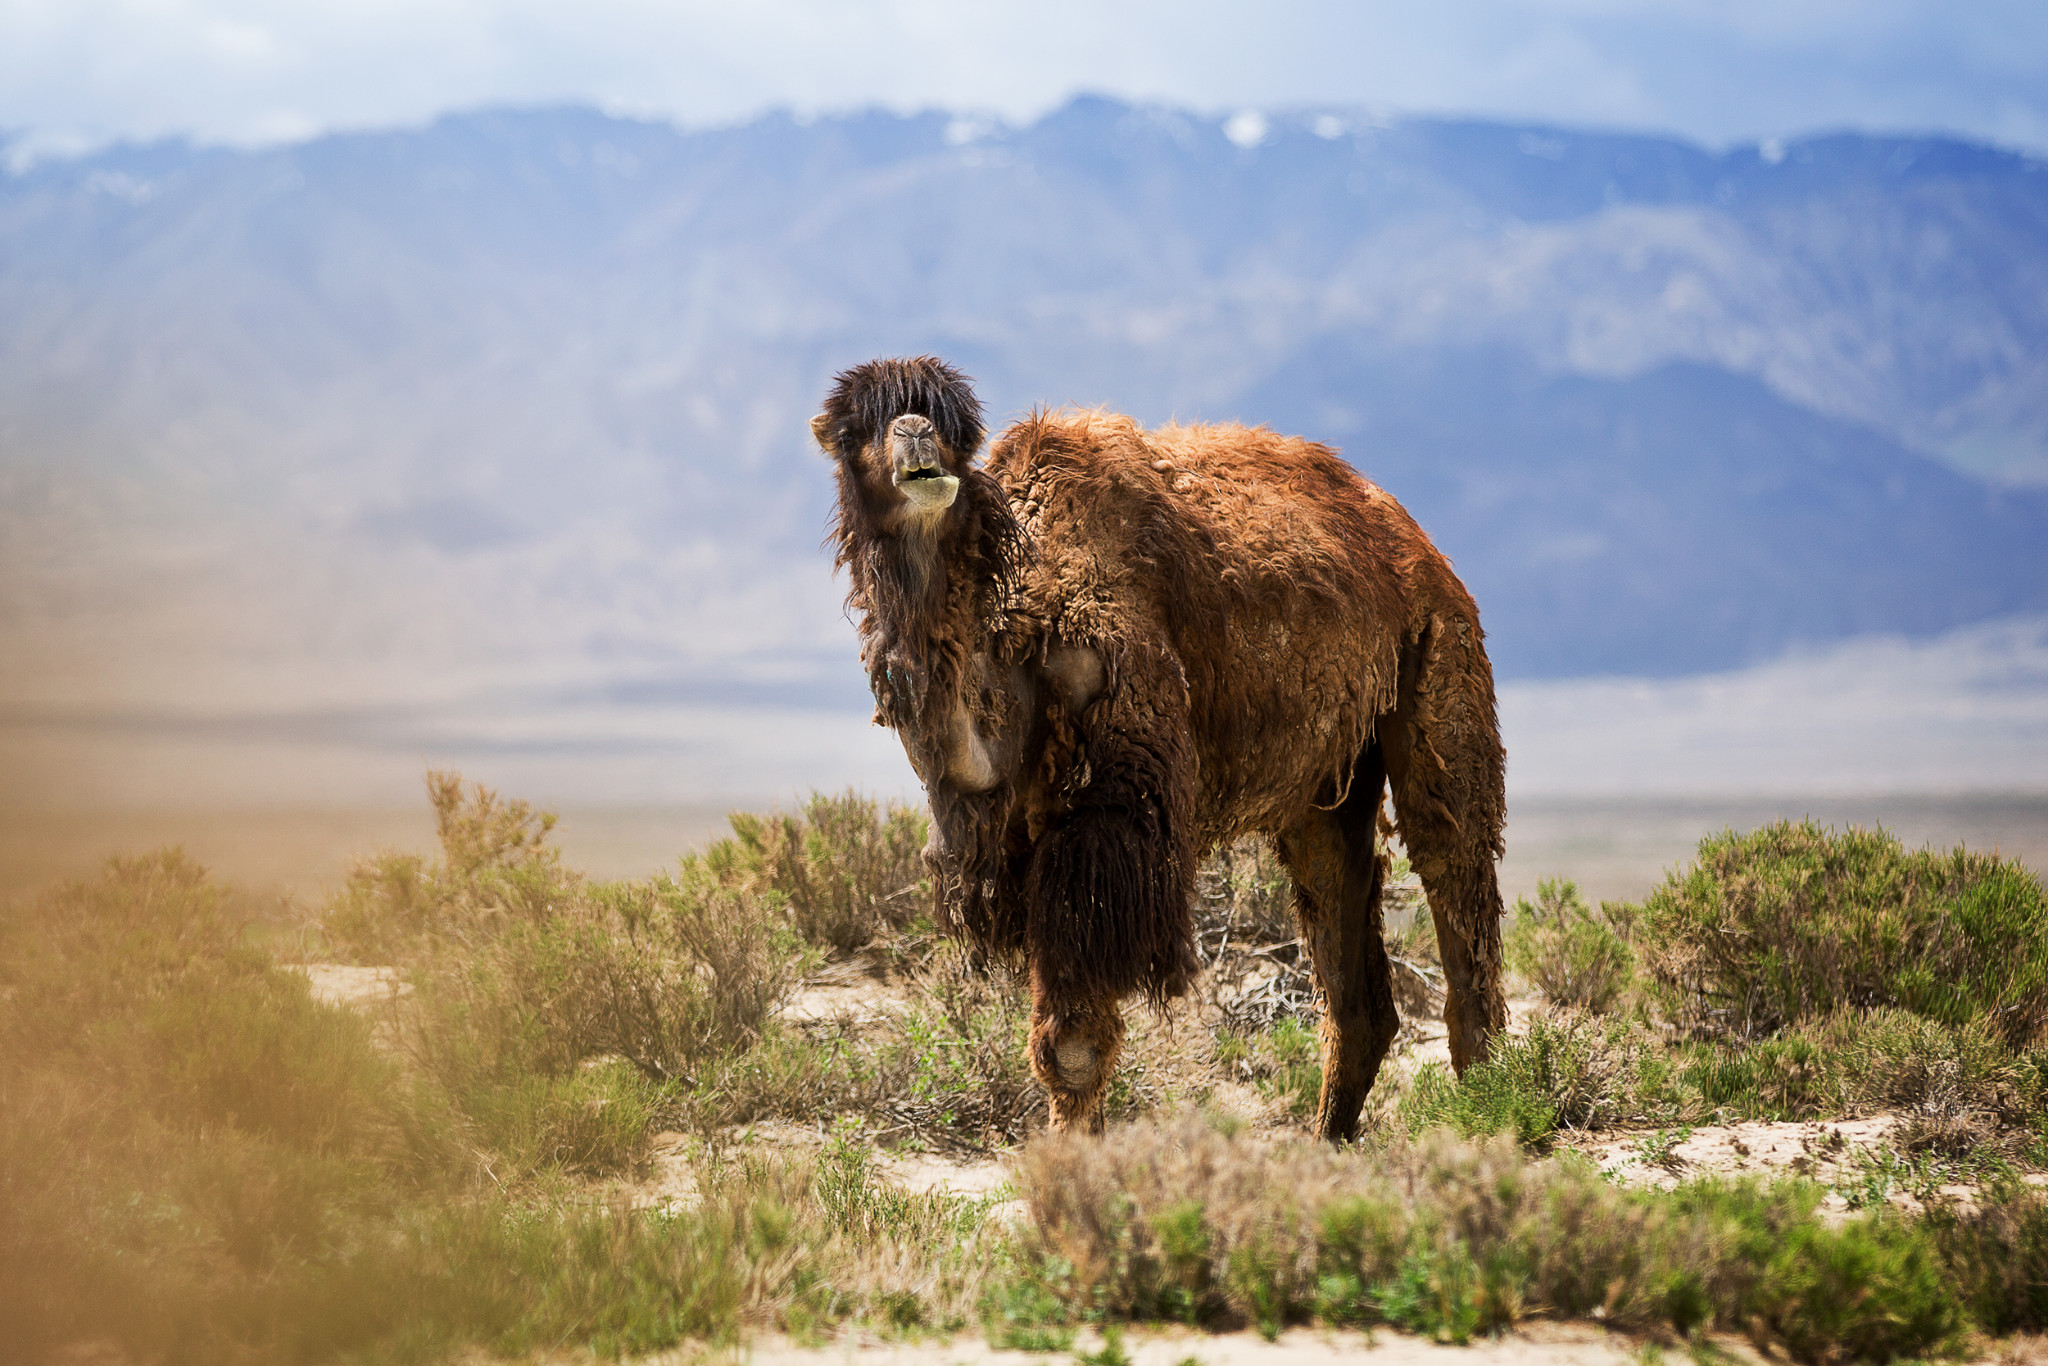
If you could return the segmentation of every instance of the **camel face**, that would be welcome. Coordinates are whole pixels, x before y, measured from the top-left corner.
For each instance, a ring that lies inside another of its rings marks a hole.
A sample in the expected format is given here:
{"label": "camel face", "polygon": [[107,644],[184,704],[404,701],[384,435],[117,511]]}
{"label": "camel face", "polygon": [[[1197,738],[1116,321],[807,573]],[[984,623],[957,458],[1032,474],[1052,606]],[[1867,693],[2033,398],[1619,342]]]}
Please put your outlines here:
{"label": "camel face", "polygon": [[979,404],[962,375],[934,357],[877,362],[850,372],[857,382],[839,385],[810,425],[818,445],[839,466],[842,514],[862,534],[934,543],[969,514],[961,506],[963,484],[970,476],[984,435]]}

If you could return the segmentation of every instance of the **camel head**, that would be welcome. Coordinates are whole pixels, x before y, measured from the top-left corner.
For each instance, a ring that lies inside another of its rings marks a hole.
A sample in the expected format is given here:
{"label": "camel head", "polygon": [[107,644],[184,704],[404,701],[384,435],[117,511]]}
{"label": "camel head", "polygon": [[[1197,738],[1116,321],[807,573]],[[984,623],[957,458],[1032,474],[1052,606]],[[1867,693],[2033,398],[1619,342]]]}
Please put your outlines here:
{"label": "camel head", "polygon": [[841,534],[936,539],[966,519],[959,507],[962,479],[968,476],[984,435],[980,406],[965,375],[935,357],[874,360],[841,373],[810,429],[821,448],[834,459],[841,486]]}

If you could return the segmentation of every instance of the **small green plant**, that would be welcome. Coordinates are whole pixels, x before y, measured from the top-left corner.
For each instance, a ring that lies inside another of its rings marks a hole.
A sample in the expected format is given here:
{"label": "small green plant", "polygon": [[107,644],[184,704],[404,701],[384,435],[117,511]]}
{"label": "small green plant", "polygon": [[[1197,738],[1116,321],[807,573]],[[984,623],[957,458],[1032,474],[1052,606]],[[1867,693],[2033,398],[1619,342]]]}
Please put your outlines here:
{"label": "small green plant", "polygon": [[1296,1288],[1292,1282],[1292,1252],[1270,1237],[1252,1236],[1240,1241],[1226,1254],[1224,1280],[1233,1301],[1245,1308],[1261,1336],[1268,1342],[1275,1341],[1296,1308]]}
{"label": "small green plant", "polygon": [[1323,1041],[1313,1027],[1298,1020],[1281,1020],[1253,1042],[1254,1072],[1261,1095],[1281,1103],[1293,1117],[1313,1114],[1323,1091]]}
{"label": "small green plant", "polygon": [[1481,1327],[1486,1315],[1486,1297],[1480,1270],[1461,1241],[1440,1249],[1414,1248],[1405,1256],[1393,1276],[1373,1291],[1379,1314],[1391,1325],[1447,1343],[1464,1346]]}
{"label": "small green plant", "polygon": [[1415,1133],[1441,1125],[1467,1138],[1506,1133],[1528,1148],[1545,1145],[1556,1128],[1557,1106],[1523,1071],[1497,1059],[1470,1067],[1462,1078],[1455,1078],[1442,1063],[1429,1063],[1421,1069],[1399,1104],[1398,1116],[1407,1132]]}
{"label": "small green plant", "polygon": [[1036,1270],[1036,1275],[1015,1274],[995,1283],[983,1305],[983,1317],[991,1345],[999,1349],[1033,1352],[1063,1352],[1073,1346],[1074,1332],[1064,1293],[1071,1284],[1072,1267],[1056,1258],[1048,1258]]}
{"label": "small green plant", "polygon": [[1096,1352],[1075,1352],[1075,1359],[1079,1366],[1132,1366],[1132,1360],[1124,1348],[1122,1327],[1114,1323],[1104,1324],[1102,1332],[1103,1344]]}
{"label": "small green plant", "polygon": [[1635,952],[1605,914],[1588,907],[1574,881],[1540,880],[1535,902],[1519,897],[1503,944],[1507,965],[1539,989],[1551,1004],[1603,1014],[1615,1009],[1629,992],[1635,973]]}
{"label": "small green plant", "polygon": [[814,1180],[814,1192],[829,1221],[843,1231],[866,1238],[900,1232],[916,1214],[916,1203],[910,1196],[879,1181],[874,1170],[874,1151],[857,1117],[845,1117],[837,1124],[832,1137],[818,1159]]}
{"label": "small green plant", "polygon": [[1659,1128],[1638,1138],[1631,1146],[1637,1160],[1647,1166],[1677,1170],[1683,1167],[1683,1160],[1676,1157],[1675,1149],[1691,1138],[1693,1130],[1689,1125],[1674,1129]]}
{"label": "small green plant", "polygon": [[1159,1248],[1160,1308],[1168,1315],[1189,1324],[1198,1323],[1210,1307],[1213,1237],[1205,1219],[1202,1203],[1189,1199],[1170,1206],[1153,1219],[1153,1233]]}

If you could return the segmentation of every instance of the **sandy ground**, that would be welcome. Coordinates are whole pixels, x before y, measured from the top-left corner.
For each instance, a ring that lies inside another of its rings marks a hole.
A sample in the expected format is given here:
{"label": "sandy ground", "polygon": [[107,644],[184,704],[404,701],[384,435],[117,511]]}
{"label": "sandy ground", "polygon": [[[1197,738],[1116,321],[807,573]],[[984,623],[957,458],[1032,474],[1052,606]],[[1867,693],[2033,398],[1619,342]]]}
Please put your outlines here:
{"label": "sandy ground", "polygon": [[410,994],[411,985],[403,982],[395,968],[324,964],[309,964],[294,968],[309,978],[314,999],[328,1005],[373,1007],[392,998]]}
{"label": "sandy ground", "polygon": [[[1377,1366],[1456,1362],[1468,1366],[1504,1366],[1508,1363],[1531,1363],[1535,1366],[1614,1366],[1643,1362],[1644,1338],[1608,1332],[1592,1324],[1532,1322],[1497,1338],[1480,1338],[1460,1348],[1385,1329],[1372,1332],[1290,1329],[1270,1343],[1255,1332],[1207,1333],[1189,1329],[1127,1330],[1121,1345],[1135,1366],[1319,1366],[1344,1361],[1368,1361]],[[1019,1363],[1035,1359],[1073,1361],[1078,1353],[1101,1351],[1102,1339],[1092,1332],[1078,1337],[1071,1352],[1042,1355],[997,1350],[978,1337],[961,1337],[946,1343],[893,1343],[870,1337],[850,1338],[823,1348],[806,1348],[776,1338],[756,1341],[746,1358],[758,1366],[816,1366],[837,1361],[852,1366],[972,1366],[977,1363]],[[1744,1339],[1731,1337],[1714,1339],[1733,1361],[1749,1363],[1763,1360]],[[680,1354],[651,1360],[682,1360]]]}

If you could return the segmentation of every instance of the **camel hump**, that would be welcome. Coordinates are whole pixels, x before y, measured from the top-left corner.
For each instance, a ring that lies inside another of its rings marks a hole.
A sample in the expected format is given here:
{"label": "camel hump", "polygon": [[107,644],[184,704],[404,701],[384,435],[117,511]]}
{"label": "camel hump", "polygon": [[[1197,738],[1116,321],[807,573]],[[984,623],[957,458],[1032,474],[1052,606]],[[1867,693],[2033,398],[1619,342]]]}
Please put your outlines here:
{"label": "camel hump", "polygon": [[1048,564],[1063,557],[1080,567],[1057,571],[1070,578],[1085,568],[1134,563],[1173,565],[1177,593],[1190,576],[1214,575],[1228,598],[1292,593],[1362,608],[1379,622],[1403,623],[1407,615],[1400,601],[1419,565],[1441,559],[1425,534],[1394,498],[1365,478],[1332,447],[1265,428],[1232,423],[1166,424],[1147,429],[1122,414],[1072,408],[1034,412],[998,436],[988,463],[1024,514],[1045,523]]}
{"label": "camel hump", "polygon": [[912,414],[930,421],[939,440],[963,459],[970,459],[980,447],[985,434],[982,407],[966,374],[936,357],[930,355],[905,358],[880,358],[839,372],[812,429],[822,443],[843,455],[866,448],[899,417]]}

